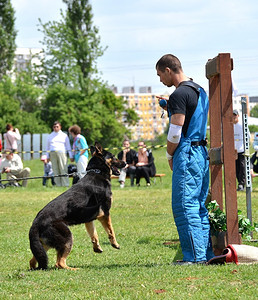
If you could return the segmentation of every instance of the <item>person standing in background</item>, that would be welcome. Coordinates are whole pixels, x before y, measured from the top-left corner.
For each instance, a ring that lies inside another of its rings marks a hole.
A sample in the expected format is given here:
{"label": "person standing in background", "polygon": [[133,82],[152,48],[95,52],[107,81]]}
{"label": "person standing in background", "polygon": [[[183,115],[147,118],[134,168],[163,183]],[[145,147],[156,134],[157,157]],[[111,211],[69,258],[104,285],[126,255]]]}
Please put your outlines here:
{"label": "person standing in background", "polygon": [[236,168],[236,177],[238,182],[238,186],[237,191],[244,191],[245,183],[245,158],[244,154],[243,133],[243,129],[242,124],[239,123],[239,114],[237,110],[233,110],[233,114],[234,134],[234,138],[235,150],[237,151]]}
{"label": "person standing in background", "polygon": [[47,155],[42,155],[41,158],[41,160],[44,164],[44,174],[42,183],[44,187],[46,187],[47,179],[50,178],[51,178],[51,182],[53,186],[55,186],[54,175],[53,168],[52,170],[52,165],[51,160],[50,162],[47,158]]}
{"label": "person standing in background", "polygon": [[[70,142],[68,136],[61,129],[61,122],[55,121],[53,125],[53,132],[49,135],[47,143],[47,158],[51,160],[53,170],[55,175],[67,174],[68,171],[67,166],[68,159],[67,158],[67,151],[71,160],[73,158],[71,148]],[[69,177],[55,177],[56,186],[64,186],[69,187]]]}
{"label": "person standing in background", "polygon": [[6,132],[4,135],[4,139],[6,143],[5,148],[8,149],[12,150],[13,152],[17,152],[18,150],[18,141],[22,140],[21,139],[21,136],[19,131],[18,128],[13,128],[12,124],[8,123],[6,126]]}
{"label": "person standing in background", "polygon": [[85,138],[81,133],[81,129],[78,125],[74,125],[69,128],[69,132],[72,136],[74,140],[73,143],[73,157],[74,157],[71,161],[75,160],[77,167],[77,173],[80,179],[84,177],[86,173],[86,170],[88,162],[88,146],[87,142]]}

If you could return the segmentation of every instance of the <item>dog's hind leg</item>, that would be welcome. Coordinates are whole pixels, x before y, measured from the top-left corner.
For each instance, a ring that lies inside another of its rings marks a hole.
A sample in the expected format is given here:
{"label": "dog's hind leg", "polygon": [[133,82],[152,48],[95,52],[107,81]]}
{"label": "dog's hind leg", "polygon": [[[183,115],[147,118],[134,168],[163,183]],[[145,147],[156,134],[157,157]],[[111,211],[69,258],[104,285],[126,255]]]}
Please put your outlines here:
{"label": "dog's hind leg", "polygon": [[68,266],[67,267],[66,260],[67,258],[72,249],[73,243],[73,237],[71,232],[67,225],[62,222],[59,222],[55,224],[54,223],[52,232],[54,235],[52,241],[55,245],[54,249],[55,248],[57,252],[57,256],[56,267],[62,269],[76,270],[76,268],[72,268]]}
{"label": "dog's hind leg", "polygon": [[93,246],[93,248],[94,252],[98,253],[102,253],[103,251],[100,246],[99,241],[98,235],[93,221],[90,222],[86,223],[85,222],[85,226],[88,233],[91,239]]}
{"label": "dog's hind leg", "polygon": [[68,256],[71,251],[72,247],[72,243],[70,242],[68,242],[68,243],[64,245],[64,248],[57,251],[57,261],[55,266],[60,269],[76,270],[79,268],[74,268],[67,266],[66,261],[66,260]]}
{"label": "dog's hind leg", "polygon": [[36,268],[37,261],[35,257],[36,256],[33,256],[29,263],[30,264],[30,268],[31,270],[35,270]]}
{"label": "dog's hind leg", "polygon": [[114,230],[112,224],[110,215],[108,216],[102,215],[97,218],[101,223],[108,235],[108,237],[113,248],[120,249],[120,245],[117,243]]}

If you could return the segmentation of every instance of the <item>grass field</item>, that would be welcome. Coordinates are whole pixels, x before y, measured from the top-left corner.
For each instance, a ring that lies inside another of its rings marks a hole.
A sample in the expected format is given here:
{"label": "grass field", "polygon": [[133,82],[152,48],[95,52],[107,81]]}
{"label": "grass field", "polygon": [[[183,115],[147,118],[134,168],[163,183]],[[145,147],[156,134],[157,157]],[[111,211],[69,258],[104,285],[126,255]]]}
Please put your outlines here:
{"label": "grass field", "polygon": [[[78,271],[60,270],[54,268],[56,256],[54,250],[48,251],[49,261],[49,269],[45,271],[29,271],[29,261],[32,256],[29,246],[28,232],[32,222],[38,211],[51,200],[65,190],[64,188],[52,188],[49,181],[49,187],[43,189],[41,179],[30,180],[27,188],[9,188],[0,190],[0,234],[1,238],[0,249],[1,256],[0,267],[0,299],[177,299],[257,299],[258,285],[258,265],[239,265],[231,264],[220,266],[174,266],[172,262],[182,258],[178,237],[171,211],[171,176],[165,156],[165,148],[153,151],[158,173],[165,173],[166,177],[147,188],[143,180],[140,188],[129,188],[129,180],[125,189],[120,189],[117,181],[112,181],[114,200],[111,212],[114,227],[121,250],[111,248],[103,228],[96,222],[103,253],[97,254],[93,252],[90,240],[85,231],[84,225],[71,227],[74,237],[74,247],[67,260],[68,266],[79,267]],[[258,221],[258,177],[253,187],[252,198],[253,221]],[[32,176],[39,176],[43,174],[43,164],[39,161],[27,161],[23,164],[32,168]],[[238,206],[245,214],[245,192],[238,192]],[[258,247],[258,242],[250,242],[242,241],[246,244]],[[254,239],[258,238],[256,233]]]}

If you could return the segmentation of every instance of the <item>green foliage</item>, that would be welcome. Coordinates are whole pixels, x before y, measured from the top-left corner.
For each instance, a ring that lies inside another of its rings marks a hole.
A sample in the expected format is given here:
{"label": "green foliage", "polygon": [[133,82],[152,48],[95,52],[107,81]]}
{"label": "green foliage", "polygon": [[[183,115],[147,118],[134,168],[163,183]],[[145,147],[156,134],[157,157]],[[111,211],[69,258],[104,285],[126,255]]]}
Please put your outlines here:
{"label": "green foliage", "polygon": [[[20,76],[18,75],[16,80],[13,84],[10,77],[4,76],[0,84],[0,132],[5,132],[5,128],[7,123],[11,123],[15,127],[19,128],[21,133],[43,133],[49,131],[49,127],[41,120],[40,115],[41,108],[37,96],[41,94],[42,90],[35,86],[30,84],[27,77],[24,72]],[[23,78],[24,75],[27,79],[23,80],[24,76]],[[26,107],[28,111],[30,112],[26,111]]]}
{"label": "green foliage", "polygon": [[214,201],[209,202],[206,206],[209,212],[209,218],[211,229],[211,233],[212,235],[216,235],[216,233],[221,231],[225,231],[227,230],[226,217],[225,213],[220,209],[218,204],[215,199]]}
{"label": "green foliage", "polygon": [[250,116],[253,117],[254,117],[258,118],[258,105],[255,105],[250,112]]}
{"label": "green foliage", "polygon": [[[126,128],[121,122],[124,109],[123,100],[115,96],[112,91],[104,86],[99,84],[98,88],[90,97],[85,95],[81,90],[69,88],[61,84],[52,86],[48,89],[46,97],[42,102],[42,111],[41,118],[51,127],[54,121],[58,120],[61,122],[63,130],[67,130],[73,124],[79,125],[82,129],[82,133],[87,139],[88,143],[92,143],[96,140],[100,140],[105,147],[112,145],[120,146],[124,135],[130,136],[130,132]],[[137,114],[130,113],[130,119],[124,124],[131,124],[137,120]]]}
{"label": "green foliage", "polygon": [[0,3],[0,81],[5,74],[6,76],[6,72],[12,68],[15,50],[16,49],[15,40],[17,33],[15,29],[15,21],[14,10],[11,4],[11,0],[1,0]]}
{"label": "green foliage", "polygon": [[252,133],[257,132],[258,132],[258,126],[256,125],[249,125],[248,127],[250,132]]}
{"label": "green foliage", "polygon": [[[211,234],[216,236],[220,231],[226,231],[227,229],[226,219],[226,215],[219,207],[219,206],[215,199],[206,205],[207,208],[209,213],[209,219],[211,227]],[[243,237],[247,239],[247,240],[251,240],[250,232],[254,231],[254,230],[258,232],[258,224],[254,223],[254,226],[252,226],[250,220],[244,216],[242,215],[242,211],[238,209],[238,219],[239,233],[241,233]]]}
{"label": "green foliage", "polygon": [[35,81],[31,72],[30,67],[26,70],[21,72],[16,72],[16,76],[14,84],[16,89],[15,99],[17,99],[20,103],[20,107],[23,111],[30,112],[36,112],[41,110],[41,104],[40,99],[43,95],[43,88],[41,88],[35,84]]}
{"label": "green foliage", "polygon": [[61,11],[61,20],[50,22],[43,24],[40,19],[41,30],[44,35],[44,39],[42,43],[45,47],[45,55],[42,61],[39,78],[44,81],[46,85],[61,84],[72,87],[78,88],[88,95],[95,89],[94,79],[93,75],[97,74],[96,63],[97,58],[103,55],[104,50],[100,45],[100,39],[97,27],[93,25],[93,19],[92,8],[88,0],[63,0],[67,5],[67,10],[65,13]]}

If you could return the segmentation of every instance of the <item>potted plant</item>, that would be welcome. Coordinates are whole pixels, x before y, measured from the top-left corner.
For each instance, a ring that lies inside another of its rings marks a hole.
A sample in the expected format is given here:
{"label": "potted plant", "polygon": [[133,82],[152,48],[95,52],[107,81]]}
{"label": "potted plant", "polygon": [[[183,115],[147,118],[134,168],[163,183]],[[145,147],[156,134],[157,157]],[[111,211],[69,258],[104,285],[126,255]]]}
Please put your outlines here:
{"label": "potted plant", "polygon": [[[214,200],[206,204],[209,213],[209,217],[212,242],[214,252],[215,256],[221,254],[222,250],[227,246],[226,241],[226,232],[227,230],[226,215],[219,207],[218,203]],[[252,226],[249,219],[242,215],[242,211],[238,210],[238,218],[239,232],[244,239],[251,240],[251,236],[250,234],[253,230],[258,231],[258,224],[254,223],[254,226]]]}

